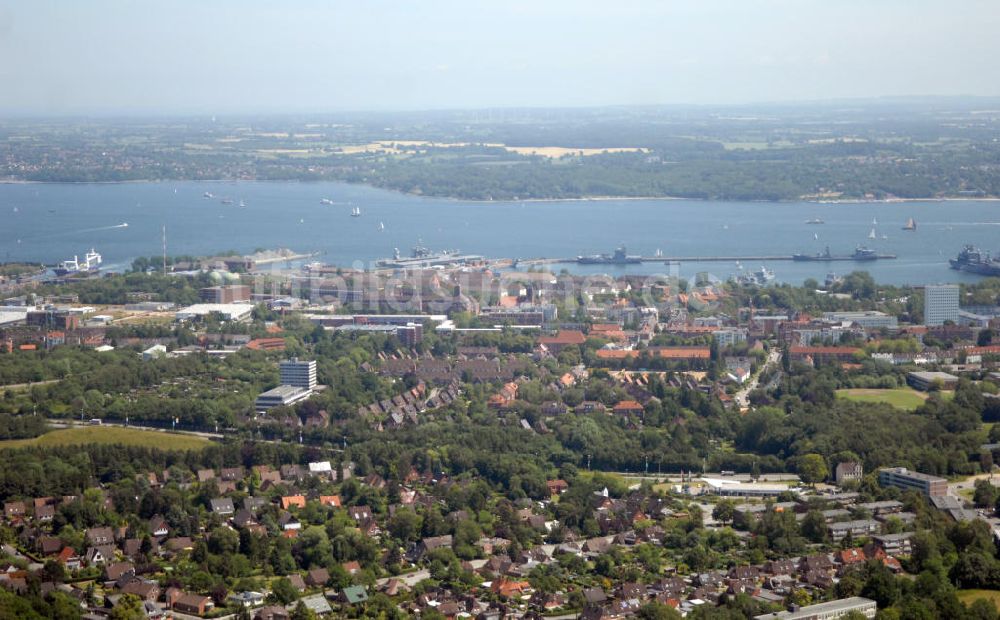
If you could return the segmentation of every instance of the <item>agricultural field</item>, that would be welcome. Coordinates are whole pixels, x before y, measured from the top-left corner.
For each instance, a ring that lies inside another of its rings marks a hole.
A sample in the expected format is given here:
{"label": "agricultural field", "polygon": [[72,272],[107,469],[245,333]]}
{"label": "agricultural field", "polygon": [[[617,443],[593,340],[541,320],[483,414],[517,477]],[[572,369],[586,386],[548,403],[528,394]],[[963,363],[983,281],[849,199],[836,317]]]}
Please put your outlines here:
{"label": "agricultural field", "polygon": [[193,435],[115,427],[95,426],[53,430],[36,438],[0,441],[0,449],[9,448],[18,448],[39,446],[44,447],[91,444],[116,444],[172,450],[198,450],[208,446],[208,440]]}

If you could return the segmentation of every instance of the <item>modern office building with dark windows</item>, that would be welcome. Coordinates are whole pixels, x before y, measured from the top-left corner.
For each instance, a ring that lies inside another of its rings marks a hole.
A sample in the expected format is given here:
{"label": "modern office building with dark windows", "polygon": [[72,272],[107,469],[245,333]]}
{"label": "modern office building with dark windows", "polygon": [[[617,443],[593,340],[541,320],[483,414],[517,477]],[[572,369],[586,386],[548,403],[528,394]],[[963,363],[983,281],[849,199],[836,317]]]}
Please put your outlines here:
{"label": "modern office building with dark windows", "polygon": [[942,496],[947,495],[947,479],[908,470],[907,468],[898,467],[896,468],[884,468],[879,470],[879,483],[883,486],[891,486],[906,490],[915,490],[929,497]]}
{"label": "modern office building with dark windows", "polygon": [[316,363],[314,360],[302,361],[294,357],[293,359],[282,361],[279,366],[281,384],[304,388],[308,390],[314,390],[317,384]]}

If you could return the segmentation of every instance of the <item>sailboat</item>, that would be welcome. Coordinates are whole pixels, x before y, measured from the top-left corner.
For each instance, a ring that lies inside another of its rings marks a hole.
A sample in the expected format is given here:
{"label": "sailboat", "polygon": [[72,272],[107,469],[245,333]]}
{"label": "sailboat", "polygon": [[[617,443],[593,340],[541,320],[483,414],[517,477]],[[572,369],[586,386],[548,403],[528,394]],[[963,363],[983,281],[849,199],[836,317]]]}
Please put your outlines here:
{"label": "sailboat", "polygon": [[356,206],[352,208],[351,215],[353,217],[359,217],[361,216],[361,212],[359,207]]}
{"label": "sailboat", "polygon": [[873,218],[872,223],[873,226],[877,226],[877,220],[874,216]]}
{"label": "sailboat", "polygon": [[378,229],[379,231],[383,231],[385,227],[384,228],[384,224],[381,220],[379,223]]}
{"label": "sailboat", "polygon": [[819,238],[818,234],[816,233],[814,233],[814,240],[818,240]]}
{"label": "sailboat", "polygon": [[868,238],[873,240],[877,238],[875,228],[872,228],[868,236]]}
{"label": "sailboat", "polygon": [[245,200],[241,199],[238,206],[241,208],[245,208],[246,206]]}
{"label": "sailboat", "polygon": [[904,230],[915,231],[917,227],[915,220],[912,217],[907,220],[906,224],[901,228]]}

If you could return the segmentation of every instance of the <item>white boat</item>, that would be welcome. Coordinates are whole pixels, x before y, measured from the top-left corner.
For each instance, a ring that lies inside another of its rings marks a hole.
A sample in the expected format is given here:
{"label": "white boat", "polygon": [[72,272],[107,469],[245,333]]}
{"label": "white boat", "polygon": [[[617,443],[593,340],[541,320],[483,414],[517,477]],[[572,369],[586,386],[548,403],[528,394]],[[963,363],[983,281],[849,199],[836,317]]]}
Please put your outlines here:
{"label": "white boat", "polygon": [[238,206],[241,208],[245,208],[246,206],[245,200],[241,199]]}
{"label": "white boat", "polygon": [[380,221],[379,224],[378,228],[380,231],[384,230],[385,227],[383,222]]}
{"label": "white boat", "polygon": [[888,240],[888,238],[887,234],[882,234],[881,237],[884,240]]}
{"label": "white boat", "polygon": [[868,236],[868,238],[873,240],[877,238],[876,232],[874,228],[872,228]]}
{"label": "white boat", "polygon": [[126,228],[129,226],[127,222],[123,222],[118,225],[118,228]]}
{"label": "white boat", "polygon": [[818,240],[819,238],[818,234],[816,233],[814,233],[814,240]]}
{"label": "white boat", "polygon": [[321,200],[320,198],[320,204],[325,205],[332,205],[335,203],[330,199],[326,198],[322,198]]}
{"label": "white boat", "polygon": [[361,216],[361,212],[359,207],[356,206],[352,208],[351,215],[353,217],[359,217]]}
{"label": "white boat", "polygon": [[203,194],[203,198],[207,199],[211,199],[214,198],[214,194],[210,193],[212,192],[204,192]]}
{"label": "white boat", "polygon": [[877,220],[874,216],[872,222],[873,227],[878,225]]}

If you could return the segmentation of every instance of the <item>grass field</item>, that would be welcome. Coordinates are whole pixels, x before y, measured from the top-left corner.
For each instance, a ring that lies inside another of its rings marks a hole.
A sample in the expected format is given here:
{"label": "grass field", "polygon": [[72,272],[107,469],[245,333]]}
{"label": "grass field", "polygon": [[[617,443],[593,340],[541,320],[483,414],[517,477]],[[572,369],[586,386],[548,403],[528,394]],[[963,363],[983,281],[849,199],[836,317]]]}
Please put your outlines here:
{"label": "grass field", "polygon": [[1000,591],[972,589],[966,590],[958,590],[957,593],[959,600],[966,604],[970,604],[974,601],[981,598],[992,602],[1000,611]]}
{"label": "grass field", "polygon": [[92,444],[120,444],[156,448],[166,450],[197,450],[208,446],[208,440],[200,437],[172,433],[113,427],[89,426],[55,430],[35,438],[27,439],[0,441],[0,449],[39,446],[58,446]]}
{"label": "grass field", "polygon": [[928,396],[924,393],[915,391],[909,388],[887,389],[859,389],[844,389],[835,391],[838,397],[858,402],[885,403],[904,410],[913,410],[920,406]]}

